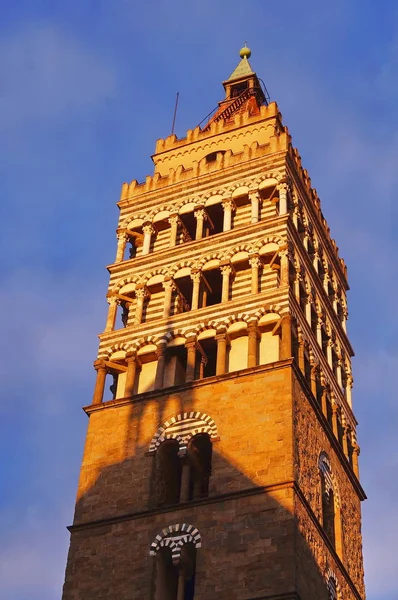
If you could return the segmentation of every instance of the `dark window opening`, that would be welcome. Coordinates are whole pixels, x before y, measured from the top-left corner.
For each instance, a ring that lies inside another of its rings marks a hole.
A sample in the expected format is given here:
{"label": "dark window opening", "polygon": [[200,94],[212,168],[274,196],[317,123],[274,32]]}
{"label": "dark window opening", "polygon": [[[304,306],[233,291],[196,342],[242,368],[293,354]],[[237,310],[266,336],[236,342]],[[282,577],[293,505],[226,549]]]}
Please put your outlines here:
{"label": "dark window opening", "polygon": [[196,562],[196,549],[192,543],[188,543],[183,546],[181,553],[181,563],[180,570],[183,574],[183,581],[184,591],[183,595],[178,596],[183,598],[183,600],[194,600],[195,586]]}
{"label": "dark window opening", "polygon": [[221,203],[219,203],[206,207],[206,209],[209,219],[206,223],[207,225],[207,235],[214,235],[222,232],[223,230],[224,211]]}
{"label": "dark window opening", "polygon": [[299,290],[299,300],[301,309],[305,316],[306,312],[307,296],[303,285],[301,284],[300,283]]}
{"label": "dark window opening", "polygon": [[195,240],[196,234],[196,219],[193,212],[192,212],[180,215],[180,219],[183,224],[187,230],[192,240]]}
{"label": "dark window opening", "polygon": [[308,350],[309,349],[305,348],[304,353],[304,372],[305,378],[308,384],[311,385],[311,367],[309,355]]}
{"label": "dark window opening", "polygon": [[178,454],[179,450],[179,443],[175,440],[165,440],[159,447],[156,453],[155,460],[155,485],[154,496],[156,500],[156,505],[161,506],[170,505],[178,503],[180,498],[181,472],[181,462]]}
{"label": "dark window opening", "polygon": [[215,162],[217,159],[217,152],[213,152],[206,155],[205,159],[207,163]]}
{"label": "dark window opening", "polygon": [[178,569],[173,563],[171,550],[167,547],[163,547],[158,550],[156,557],[157,558],[156,567],[155,600],[176,600],[178,591],[178,582],[179,578]]}
{"label": "dark window opening", "polygon": [[322,328],[322,350],[325,356],[327,356],[327,345],[328,347],[329,338],[328,336]]}
{"label": "dark window opening", "polygon": [[239,96],[248,89],[248,81],[241,83],[231,86],[231,98],[234,98]]}
{"label": "dark window opening", "polygon": [[317,315],[314,309],[314,308],[311,307],[311,328],[314,334],[316,335],[317,331],[317,327],[318,319]]}
{"label": "dark window opening", "polygon": [[206,497],[208,496],[209,482],[211,471],[212,448],[212,444],[208,434],[204,433],[195,436],[191,441],[188,448],[188,458],[191,469],[190,474],[190,479],[189,500],[194,500]]}
{"label": "dark window opening", "polygon": [[332,489],[326,490],[325,478],[323,473],[321,477],[322,483],[322,508],[323,524],[323,528],[325,532],[333,546],[335,546],[335,517],[334,496]]}
{"label": "dark window opening", "polygon": [[201,287],[202,291],[201,306],[204,307],[212,306],[221,303],[222,291],[222,277],[220,269],[214,269],[207,271],[203,272],[202,276]]}
{"label": "dark window opening", "polygon": [[193,283],[190,276],[183,276],[185,277],[178,278],[174,280],[177,287],[179,293],[182,297],[183,302],[182,305],[183,310],[180,312],[185,312],[186,310],[190,310],[192,302]]}
{"label": "dark window opening", "polygon": [[112,399],[116,399],[117,395],[118,377],[118,373],[114,373],[116,372],[112,373],[111,374],[112,378],[112,382],[109,388],[110,391],[112,395]]}
{"label": "dark window opening", "polygon": [[201,341],[200,344],[203,352],[206,357],[207,361],[203,369],[203,378],[210,377],[216,375],[217,348],[217,343],[214,338],[210,338]]}

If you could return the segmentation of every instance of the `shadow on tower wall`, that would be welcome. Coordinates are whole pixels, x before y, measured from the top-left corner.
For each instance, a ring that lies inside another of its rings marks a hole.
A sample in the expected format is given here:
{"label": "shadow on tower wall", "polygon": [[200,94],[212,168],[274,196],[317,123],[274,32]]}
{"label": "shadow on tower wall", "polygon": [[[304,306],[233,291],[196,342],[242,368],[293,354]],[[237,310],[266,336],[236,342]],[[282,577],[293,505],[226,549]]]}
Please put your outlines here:
{"label": "shadow on tower wall", "polygon": [[[319,525],[319,515],[311,509],[311,501],[320,502],[320,498],[307,499],[295,481],[298,456],[294,436],[295,393],[291,364],[283,362],[193,382],[182,386],[146,393],[136,397],[105,402],[91,412],[81,473],[65,581],[63,600],[154,600],[155,560],[149,553],[152,542],[162,529],[170,525],[187,523],[198,529],[201,537],[201,548],[197,550],[195,600],[278,600],[329,600],[327,579],[332,573],[338,581],[340,598],[361,600],[364,596],[361,580],[363,573],[347,572]],[[210,416],[216,425],[218,437],[213,440],[212,472],[207,497],[165,507],[156,507],[155,454],[149,453],[150,444],[159,428],[169,419],[192,411]],[[318,490],[318,453],[315,447],[300,456],[300,469],[306,469]]]}

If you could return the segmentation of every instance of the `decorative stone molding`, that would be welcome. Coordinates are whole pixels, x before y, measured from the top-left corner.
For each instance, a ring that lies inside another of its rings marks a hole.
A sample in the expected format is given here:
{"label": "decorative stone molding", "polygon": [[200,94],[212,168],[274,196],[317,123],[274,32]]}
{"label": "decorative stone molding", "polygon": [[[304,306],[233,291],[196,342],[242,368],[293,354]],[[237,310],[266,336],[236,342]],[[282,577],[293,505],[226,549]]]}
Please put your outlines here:
{"label": "decorative stone molding", "polygon": [[204,413],[192,411],[188,413],[182,413],[166,421],[158,430],[152,439],[149,448],[149,453],[155,453],[162,442],[169,439],[178,440],[180,453],[184,453],[190,440],[196,435],[200,433],[207,433],[211,439],[218,438],[218,432],[217,427],[214,421],[211,417]]}
{"label": "decorative stone molding", "polygon": [[201,536],[197,528],[189,524],[184,523],[178,524],[170,525],[162,530],[155,538],[150,547],[150,556],[155,556],[159,549],[163,547],[169,547],[171,550],[173,563],[177,565],[180,561],[182,548],[186,543],[193,543],[196,549],[201,547]]}

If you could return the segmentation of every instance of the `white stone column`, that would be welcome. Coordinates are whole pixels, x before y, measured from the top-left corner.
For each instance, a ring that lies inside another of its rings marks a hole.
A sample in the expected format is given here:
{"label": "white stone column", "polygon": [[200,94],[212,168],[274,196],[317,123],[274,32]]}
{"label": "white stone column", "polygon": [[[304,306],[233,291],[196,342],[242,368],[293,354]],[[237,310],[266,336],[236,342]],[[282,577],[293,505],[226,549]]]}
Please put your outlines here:
{"label": "white stone column", "polygon": [[331,339],[329,339],[327,343],[327,360],[329,365],[332,370],[333,368],[332,349],[333,343]]}
{"label": "white stone column", "polygon": [[287,247],[286,249],[279,251],[280,261],[281,271],[280,269],[281,275],[280,284],[283,285],[289,285],[289,253]]}
{"label": "white stone column", "polygon": [[260,206],[260,197],[258,192],[256,191],[251,191],[253,192],[249,192],[249,197],[251,204],[251,223],[257,223],[260,219],[259,220]]}
{"label": "white stone column", "polygon": [[144,302],[147,296],[147,291],[145,287],[145,286],[137,288],[136,288],[135,292],[136,298],[136,300],[135,325],[141,324],[142,320],[142,316],[143,312]]}
{"label": "white stone column", "polygon": [[223,229],[223,231],[227,231],[231,230],[232,226],[232,213],[235,208],[236,208],[235,204],[232,199],[228,199],[223,201],[222,204],[224,212]]}
{"label": "white stone column", "polygon": [[320,315],[317,315],[317,319],[316,336],[318,344],[322,350],[322,320]]}
{"label": "white stone column", "polygon": [[226,332],[219,332],[215,337],[217,344],[217,348],[216,371],[216,375],[220,375],[226,373],[226,363],[227,341],[227,336]]}
{"label": "white stone column", "polygon": [[259,269],[262,263],[259,254],[254,254],[249,257],[249,263],[251,267],[251,294],[258,294],[259,290]]}
{"label": "white stone column", "polygon": [[196,219],[196,230],[195,239],[198,240],[203,238],[204,227],[204,223],[207,219],[207,214],[204,208],[203,207],[199,207],[194,210],[194,215]]}
{"label": "white stone column", "polygon": [[187,362],[186,369],[185,382],[189,382],[194,381],[195,377],[196,355],[197,349],[196,339],[189,338],[186,342],[185,346],[187,350]]}
{"label": "white stone column", "polygon": [[346,394],[346,399],[348,404],[352,409],[352,395],[353,379],[352,375],[347,373],[347,377]]}
{"label": "white stone column", "polygon": [[146,223],[148,224],[144,224],[142,228],[144,235],[143,245],[142,252],[143,255],[149,254],[150,250],[151,242],[151,238],[152,236],[155,232],[155,230],[151,223]]}
{"label": "white stone column", "polygon": [[342,326],[344,331],[347,332],[347,324],[348,312],[344,307],[343,309],[343,313]]}
{"label": "white stone column", "polygon": [[117,250],[115,262],[116,263],[122,262],[124,258],[124,254],[126,246],[127,243],[129,239],[129,235],[126,232],[120,231],[118,232],[117,233]]}
{"label": "white stone column", "polygon": [[317,250],[315,250],[313,257],[313,265],[316,272],[318,273],[319,269],[319,255]]}
{"label": "white stone column", "polygon": [[201,281],[201,273],[200,271],[196,271],[192,273],[191,274],[191,278],[193,282],[192,299],[191,306],[191,310],[195,310],[199,308],[200,283]]}
{"label": "white stone column", "polygon": [[156,354],[157,356],[157,366],[154,387],[154,389],[159,389],[163,388],[163,383],[166,364],[166,353],[167,347],[166,343],[162,343],[157,346]]}
{"label": "white stone column", "polygon": [[169,246],[172,247],[176,246],[177,242],[177,236],[178,230],[179,218],[178,214],[172,214],[168,219],[168,221],[170,225],[170,241]]}
{"label": "white stone column", "polygon": [[124,396],[127,397],[131,397],[133,394],[137,365],[137,358],[134,352],[131,354],[127,355],[126,359],[127,367]]}
{"label": "white stone column", "polygon": [[108,313],[105,330],[106,332],[111,331],[114,329],[116,319],[117,311],[119,303],[120,303],[119,300],[116,296],[112,296],[107,299],[109,306]]}
{"label": "white stone column", "polygon": [[323,284],[324,289],[327,295],[328,295],[329,291],[328,285],[329,285],[330,278],[328,273],[326,272],[324,277]]}
{"label": "white stone column", "polygon": [[336,375],[339,387],[340,387],[341,391],[343,386],[342,377],[342,361],[340,357],[339,356],[337,363],[337,367],[336,371],[337,371]]}
{"label": "white stone column", "polygon": [[307,294],[307,300],[305,309],[305,314],[307,322],[311,328],[311,324],[312,318],[311,320],[312,304],[311,299],[312,299],[310,294]]}
{"label": "white stone column", "polygon": [[103,399],[104,390],[106,377],[107,373],[107,369],[104,362],[100,360],[96,360],[94,363],[94,366],[97,372],[97,376],[93,396],[92,404],[98,404],[102,403]]}
{"label": "white stone column", "polygon": [[247,367],[249,368],[257,366],[258,352],[258,344],[259,334],[257,321],[252,321],[248,323],[248,356]]}
{"label": "white stone column", "polygon": [[230,275],[232,271],[232,267],[228,264],[220,265],[220,269],[222,274],[222,291],[221,302],[227,302],[229,299],[229,293]]}
{"label": "white stone column", "polygon": [[302,279],[301,273],[298,271],[297,270],[295,274],[294,287],[294,291],[295,297],[298,303],[300,303],[300,283]]}
{"label": "white stone column", "polygon": [[164,303],[163,314],[163,318],[167,318],[170,316],[172,299],[173,291],[175,289],[175,285],[174,280],[172,278],[165,280],[163,283],[163,287],[165,291]]}
{"label": "white stone column", "polygon": [[282,215],[287,213],[287,199],[288,185],[285,183],[281,183],[277,185],[277,189],[279,192],[279,214]]}

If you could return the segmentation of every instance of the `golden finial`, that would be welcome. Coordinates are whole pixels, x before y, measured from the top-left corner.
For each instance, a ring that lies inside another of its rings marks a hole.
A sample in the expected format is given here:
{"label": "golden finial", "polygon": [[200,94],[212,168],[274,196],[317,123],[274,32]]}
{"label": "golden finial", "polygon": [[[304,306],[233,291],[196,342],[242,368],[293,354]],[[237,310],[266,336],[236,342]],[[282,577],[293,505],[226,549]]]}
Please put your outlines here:
{"label": "golden finial", "polygon": [[239,54],[242,59],[245,58],[247,59],[250,58],[251,54],[251,50],[248,48],[247,43],[248,42],[245,42],[245,46],[242,48],[240,50]]}

